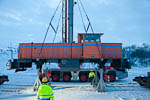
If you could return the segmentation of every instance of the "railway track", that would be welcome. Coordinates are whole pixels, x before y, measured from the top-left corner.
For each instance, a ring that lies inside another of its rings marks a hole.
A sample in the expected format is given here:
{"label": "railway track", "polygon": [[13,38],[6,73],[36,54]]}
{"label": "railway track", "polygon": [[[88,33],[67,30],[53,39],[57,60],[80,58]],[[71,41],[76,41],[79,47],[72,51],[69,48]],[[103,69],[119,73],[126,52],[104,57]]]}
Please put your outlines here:
{"label": "railway track", "polygon": [[[91,86],[90,82],[84,82],[86,83],[80,82],[68,82],[70,83],[62,82],[57,83],[59,82],[52,82],[52,86],[75,86],[73,87],[78,86],[76,87],[81,86],[86,87]],[[106,86],[109,87],[127,87],[136,86],[140,86],[136,83],[106,83]]]}
{"label": "railway track", "polygon": [[[107,83],[106,85],[108,92],[110,92],[115,91],[113,92],[118,91],[146,91],[148,90],[144,88],[139,85],[140,84],[134,83],[119,83],[121,84],[115,83]],[[64,82],[57,84],[52,84],[52,87],[54,87],[54,90],[65,89],[82,89],[84,91],[94,91],[94,89],[92,85],[91,86],[89,82],[87,83],[82,83],[84,84],[80,83],[75,84],[69,83],[62,83]]]}
{"label": "railway track", "polygon": [[[87,90],[91,91],[94,90],[92,85],[90,85],[90,82],[83,83],[81,82],[74,82],[76,83],[72,82],[70,83],[62,82],[56,83],[58,82],[52,82],[52,84],[51,85],[54,90],[67,89],[82,89],[84,91],[89,91]],[[146,91],[149,89],[142,88],[139,84],[135,83],[126,83],[122,84],[114,83],[107,83],[106,86],[108,90],[108,92],[113,91]],[[5,92],[3,93],[10,92],[19,93],[21,91],[32,87],[34,85],[30,84],[5,84],[0,87],[0,92]]]}
{"label": "railway track", "polygon": [[22,84],[4,84],[0,86],[0,92],[3,93],[7,93],[5,92],[9,93],[10,91],[10,93],[15,92],[13,93],[18,93],[23,90],[29,88],[33,86],[34,85]]}
{"label": "railway track", "polygon": [[132,83],[120,84],[121,83],[117,84],[112,84],[114,83],[110,84],[106,84],[107,87],[136,87],[140,86],[136,83]]}
{"label": "railway track", "polygon": [[130,83],[126,84],[106,84],[108,91],[108,92],[111,91],[109,92],[116,91],[150,91],[150,90],[146,89],[145,88],[140,86],[139,84],[135,83]]}

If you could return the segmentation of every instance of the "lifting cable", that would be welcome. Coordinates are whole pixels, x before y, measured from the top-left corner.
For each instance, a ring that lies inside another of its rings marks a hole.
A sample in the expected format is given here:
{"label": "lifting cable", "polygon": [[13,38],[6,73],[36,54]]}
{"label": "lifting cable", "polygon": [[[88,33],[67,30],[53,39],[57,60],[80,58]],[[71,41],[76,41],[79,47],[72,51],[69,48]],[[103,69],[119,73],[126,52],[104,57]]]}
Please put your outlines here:
{"label": "lifting cable", "polygon": [[[94,35],[94,31],[89,18],[84,7],[81,1],[82,0],[78,0],[76,1],[79,2],[80,1],[80,4],[81,5],[78,4],[78,6],[79,10],[82,21],[86,34],[87,33],[89,29],[90,26],[93,33]],[[80,5],[83,7],[82,8],[84,12],[89,23],[86,29],[84,21],[83,18],[83,16],[82,16]],[[97,49],[100,56],[101,52],[99,48],[98,42],[95,40]]]}
{"label": "lifting cable", "polygon": [[54,43],[58,30],[60,24],[61,16],[62,18],[62,14],[61,12],[59,19],[58,24],[56,28],[56,31],[53,39],[53,43]]}
{"label": "lifting cable", "polygon": [[[89,24],[88,24],[87,29],[84,30],[86,31],[86,34],[88,31],[89,30],[89,26],[91,28],[93,34],[94,34],[94,31],[89,18],[87,14],[86,11],[82,3],[81,0],[77,0],[80,1],[81,6],[86,16],[87,20],[88,20]],[[97,46],[97,49],[100,57],[101,52],[98,43],[95,38],[96,46]],[[82,14],[80,13],[81,14],[81,17],[83,19]],[[79,9],[80,12],[82,11]],[[84,25],[85,28],[85,25]],[[84,22],[84,21],[83,21]],[[84,23],[83,24],[84,24]]]}
{"label": "lifting cable", "polygon": [[89,29],[90,26],[91,29],[93,34],[94,32],[94,31],[89,18],[83,5],[81,1],[82,0],[79,0],[82,8],[84,12],[89,23],[87,28],[86,31],[86,33]]}
{"label": "lifting cable", "polygon": [[[83,18],[81,10],[79,3],[78,2],[78,7],[80,14],[83,25],[85,31],[87,34],[87,31]],[[76,1],[79,2],[79,0]]]}
{"label": "lifting cable", "polygon": [[42,43],[42,47],[41,47],[39,55],[41,59],[41,55],[43,48],[44,43],[46,39],[47,35],[49,31],[50,25],[56,34],[56,31],[52,24],[52,22],[54,18],[59,7],[61,3],[61,0],[60,1],[52,17],[50,21],[47,29],[46,32],[44,39]]}

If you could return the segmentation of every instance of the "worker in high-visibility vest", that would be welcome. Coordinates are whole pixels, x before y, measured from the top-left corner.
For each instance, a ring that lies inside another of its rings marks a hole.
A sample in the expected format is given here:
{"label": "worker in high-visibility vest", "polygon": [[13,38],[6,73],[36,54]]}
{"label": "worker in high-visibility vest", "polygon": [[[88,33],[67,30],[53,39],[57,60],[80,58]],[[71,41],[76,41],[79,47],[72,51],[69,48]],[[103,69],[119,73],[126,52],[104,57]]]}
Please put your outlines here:
{"label": "worker in high-visibility vest", "polygon": [[89,74],[89,79],[92,83],[93,78],[94,80],[95,74],[93,70],[92,69]]}
{"label": "worker in high-visibility vest", "polygon": [[52,89],[48,84],[47,81],[48,83],[48,79],[45,77],[42,78],[42,83],[39,88],[37,94],[37,100],[54,100],[53,90]]}

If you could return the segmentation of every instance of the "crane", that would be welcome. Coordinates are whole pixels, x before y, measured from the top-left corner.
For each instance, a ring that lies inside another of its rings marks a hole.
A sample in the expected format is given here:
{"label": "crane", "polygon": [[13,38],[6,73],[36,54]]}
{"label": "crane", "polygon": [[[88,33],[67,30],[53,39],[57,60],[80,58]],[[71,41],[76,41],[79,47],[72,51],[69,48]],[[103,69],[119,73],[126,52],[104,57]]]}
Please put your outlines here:
{"label": "crane", "polygon": [[[42,71],[42,65],[45,63],[58,63],[59,68],[55,69],[49,68],[51,69],[49,69],[52,75],[52,80],[57,82],[61,80],[61,79],[66,82],[71,81],[72,76],[76,73],[78,78],[79,76],[80,81],[84,82],[88,81],[88,77],[89,71],[90,73],[91,68],[83,69],[81,67],[82,63],[94,63],[98,65],[98,69],[101,69],[100,74],[97,75],[97,77],[101,76],[101,80],[102,79],[102,74],[103,76],[102,69],[105,69],[104,76],[104,80],[108,82],[108,77],[109,75],[110,81],[115,81],[116,77],[119,77],[119,79],[126,78],[128,75],[126,71],[125,70],[129,67],[128,60],[123,58],[122,53],[122,43],[102,43],[101,40],[103,33],[95,33],[91,24],[89,17],[88,17],[86,12],[81,1],[82,0],[78,0],[78,5],[80,2],[79,9],[80,11],[80,6],[82,7],[88,21],[89,22],[87,27],[86,29],[84,25],[85,33],[78,33],[78,41],[76,44],[73,40],[74,26],[74,6],[76,3],[72,0],[62,0],[62,43],[44,43],[50,26],[51,26],[55,33],[56,35],[57,31],[58,30],[54,28],[51,22],[54,16],[52,18],[50,22],[44,39],[42,43],[20,43],[19,46],[18,58],[16,59],[11,60],[9,66],[11,67],[8,69],[15,69],[19,71],[32,67],[32,63],[35,63],[37,68],[41,73]],[[102,80],[98,83],[95,84],[99,85],[102,84]],[[91,28],[92,32],[88,33],[89,28]],[[91,69],[93,70],[97,71],[97,69],[93,68]],[[110,66],[105,64],[110,63]],[[96,86],[99,87],[101,86]]]}

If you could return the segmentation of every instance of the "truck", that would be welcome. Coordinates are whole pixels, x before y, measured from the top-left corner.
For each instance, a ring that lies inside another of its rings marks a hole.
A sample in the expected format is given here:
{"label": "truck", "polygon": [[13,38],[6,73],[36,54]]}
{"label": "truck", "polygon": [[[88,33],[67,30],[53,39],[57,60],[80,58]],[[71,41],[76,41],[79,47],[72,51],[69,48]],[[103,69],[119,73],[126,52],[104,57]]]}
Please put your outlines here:
{"label": "truck", "polygon": [[[115,81],[116,78],[121,79],[128,77],[127,69],[130,68],[128,58],[124,58],[123,55],[122,43],[102,43],[101,40],[103,33],[97,33],[93,32],[89,33],[87,31],[84,33],[78,33],[78,41],[76,42],[73,41],[73,14],[74,4],[77,4],[72,0],[62,0],[63,4],[62,3],[64,13],[62,19],[64,23],[62,23],[63,28],[62,35],[62,43],[31,43],[20,43],[19,45],[18,58],[16,59],[12,59],[10,60],[9,69],[16,69],[16,71],[23,71],[27,69],[27,68],[31,68],[33,63],[37,65],[36,66],[39,72],[42,72],[42,68],[43,64],[47,63],[51,64],[52,63],[57,63],[59,67],[57,68],[50,68],[48,72],[52,73],[51,74],[52,80],[57,82],[61,80],[65,81],[66,82],[71,81],[72,77],[76,76],[77,78],[78,76],[80,81],[84,82],[88,81],[88,75],[91,70],[97,70],[97,68],[81,68],[82,64],[86,63],[90,63],[97,64],[98,67],[102,67],[104,70],[104,80],[108,82],[108,78],[110,78],[110,81]],[[89,21],[89,24],[88,29],[90,25],[91,25]]]}

